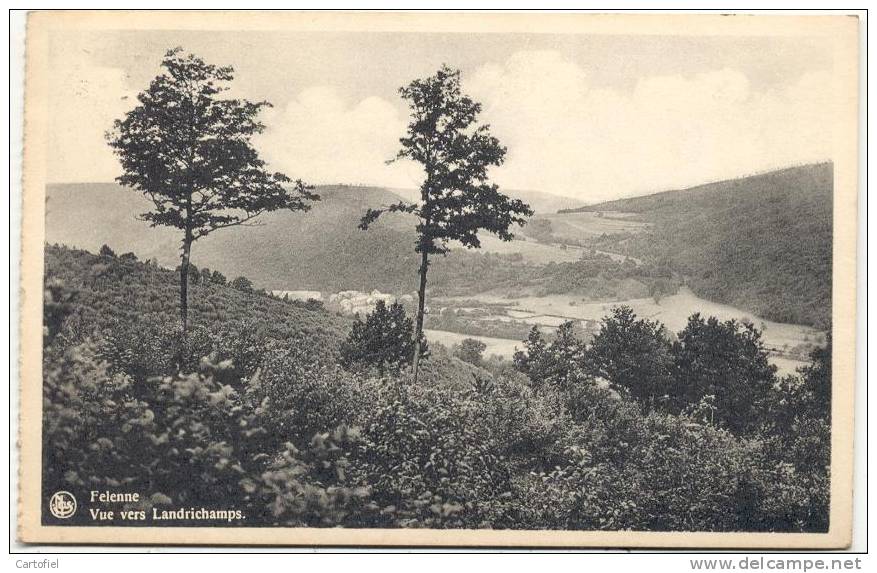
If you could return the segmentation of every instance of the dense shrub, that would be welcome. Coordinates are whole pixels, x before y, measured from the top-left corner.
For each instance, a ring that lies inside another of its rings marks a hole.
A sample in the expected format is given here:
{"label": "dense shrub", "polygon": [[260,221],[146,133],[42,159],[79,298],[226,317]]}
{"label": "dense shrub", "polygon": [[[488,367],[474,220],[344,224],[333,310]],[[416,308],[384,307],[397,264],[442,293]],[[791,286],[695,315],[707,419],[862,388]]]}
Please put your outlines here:
{"label": "dense shrub", "polygon": [[487,347],[486,344],[478,340],[470,338],[465,338],[458,346],[454,348],[454,355],[461,360],[477,366],[481,364],[483,360],[483,354]]}
{"label": "dense shrub", "polygon": [[477,403],[456,392],[441,388],[419,386],[407,389],[401,396],[388,389],[372,407],[363,428],[363,440],[355,456],[355,469],[362,483],[370,484],[373,501],[379,505],[381,518],[373,524],[419,527],[490,527],[493,523],[495,503],[498,499],[510,497],[510,477],[508,461],[500,454],[500,446],[484,425],[478,422],[480,409]]}
{"label": "dense shrub", "polygon": [[662,325],[656,322],[637,318],[630,307],[622,306],[612,309],[612,315],[603,319],[600,330],[593,339],[588,350],[588,364],[594,375],[605,379],[614,386],[627,392],[651,410],[671,391],[673,360],[670,343]]}
{"label": "dense shrub", "polygon": [[[388,370],[397,370],[402,367],[411,364],[414,354],[415,342],[413,320],[407,316],[403,306],[396,301],[388,307],[383,300],[379,300],[363,322],[357,315],[346,341],[341,345],[341,362],[347,369],[375,368],[382,374]],[[421,340],[422,345],[421,356],[428,357],[428,347],[425,340]]]}
{"label": "dense shrub", "polygon": [[286,349],[274,349],[264,356],[259,369],[248,383],[246,389],[246,399],[278,444],[288,440],[298,444],[305,443],[314,435],[341,424],[353,424],[357,419],[362,401],[357,382],[351,375],[335,364],[323,362],[307,345],[298,344]]}
{"label": "dense shrub", "polygon": [[[589,347],[569,323],[547,338],[534,328],[514,364],[435,347],[418,386],[412,386],[406,369],[341,368],[342,331],[336,316],[258,294],[205,283],[192,290],[194,325],[185,340],[177,330],[173,302],[174,274],[136,261],[103,260],[86,253],[50,248],[44,309],[43,486],[46,496],[61,488],[84,498],[91,489],[121,489],[146,496],[131,508],[198,507],[241,510],[247,519],[233,525],[712,531],[826,531],[830,501],[830,350],[814,352],[812,365],[795,375],[777,381],[754,326],[694,317],[670,349],[669,405],[642,409],[666,374],[668,344],[659,325],[618,309]],[[88,513],[78,513],[72,523],[87,523]]]}
{"label": "dense shrub", "polygon": [[286,443],[278,458],[258,477],[242,479],[242,486],[249,493],[267,503],[268,514],[263,517],[264,524],[316,527],[324,526],[358,526],[368,516],[376,513],[378,506],[370,500],[370,488],[354,484],[348,476],[350,465],[348,457],[351,451],[360,441],[359,430],[342,425],[331,432],[317,434],[301,450],[291,443]]}
{"label": "dense shrub", "polygon": [[704,318],[697,314],[690,317],[685,329],[681,331],[673,347],[675,383],[672,387],[670,401],[679,412],[709,396],[714,398],[715,422],[729,428],[736,433],[755,431],[766,419],[767,406],[776,380],[776,367],[770,364],[761,337],[761,333],[754,325],[731,320],[722,322],[714,317]]}
{"label": "dense shrub", "polygon": [[113,321],[104,328],[98,352],[100,357],[111,365],[112,371],[124,373],[139,382],[154,376],[167,376],[181,371],[193,371],[197,366],[201,358],[211,353],[213,345],[209,334],[204,327],[194,325],[184,337],[178,320],[162,315],[144,317],[137,322]]}
{"label": "dense shrub", "polygon": [[[148,379],[148,401],[131,397],[132,380],[121,374],[113,375],[88,344],[71,349],[48,361],[44,387],[44,490],[47,496],[61,488],[84,500],[91,489],[121,489],[146,495],[142,501],[125,507],[149,511],[154,507],[185,507],[240,510],[252,524],[338,525],[344,514],[356,509],[355,516],[361,516],[369,489],[361,486],[342,488],[346,465],[340,447],[356,442],[356,430],[342,427],[329,434],[316,433],[299,448],[290,442],[276,448],[279,435],[268,433],[274,418],[248,406],[231,385],[240,385],[228,363],[203,360],[198,373]],[[87,523],[89,514],[82,512],[76,515],[76,523]]]}
{"label": "dense shrub", "polygon": [[229,283],[231,287],[237,290],[244,292],[251,292],[253,289],[253,285],[251,281],[247,278],[242,276],[238,276]]}
{"label": "dense shrub", "polygon": [[198,374],[150,378],[138,394],[148,396],[148,400],[133,397],[133,381],[124,374],[113,374],[87,344],[68,349],[63,356],[47,361],[44,388],[44,444],[46,476],[44,486],[52,490],[65,489],[88,500],[87,490],[105,488],[141,492],[146,495],[145,506],[157,503],[227,508],[228,504],[243,501],[239,481],[247,472],[243,465],[259,450],[256,443],[263,431],[255,426],[253,417],[240,408],[238,395],[223,380],[224,365],[204,361]]}
{"label": "dense shrub", "polygon": [[[106,260],[84,251],[48,245],[45,252],[47,276],[61,283],[66,292],[77,294],[75,308],[64,324],[65,335],[71,344],[83,342],[86,338],[99,339],[118,323],[127,323],[132,330],[142,321],[158,323],[178,319],[179,295],[178,286],[179,276],[171,270],[141,263],[124,263],[116,259]],[[311,310],[254,292],[246,293],[212,282],[191,288],[189,294],[189,315],[191,325],[203,327],[213,335],[225,331],[231,336],[235,328],[239,334],[257,324],[268,337],[281,341],[298,336],[308,339],[317,347],[331,353],[337,351],[341,341],[341,333],[348,329],[348,321],[338,316],[317,310]]]}
{"label": "dense shrub", "polygon": [[558,329],[555,337],[550,343],[546,342],[538,328],[534,326],[524,343],[525,349],[514,353],[514,362],[517,369],[527,375],[534,387],[551,386],[564,389],[576,384],[593,381],[590,375],[585,368],[585,346],[575,334],[573,322],[565,322]]}

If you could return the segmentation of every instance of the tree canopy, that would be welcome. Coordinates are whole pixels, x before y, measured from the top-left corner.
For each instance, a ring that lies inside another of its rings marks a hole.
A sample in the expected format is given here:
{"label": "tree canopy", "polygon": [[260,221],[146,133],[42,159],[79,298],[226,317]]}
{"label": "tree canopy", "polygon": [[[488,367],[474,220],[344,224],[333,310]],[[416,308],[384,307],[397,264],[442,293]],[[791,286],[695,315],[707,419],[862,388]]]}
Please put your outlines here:
{"label": "tree canopy", "polygon": [[341,345],[341,362],[346,368],[353,369],[374,366],[382,373],[388,369],[397,369],[412,362],[414,351],[413,321],[406,314],[402,305],[396,302],[388,306],[381,299],[363,321],[357,316],[347,340]]}
{"label": "tree canopy", "polygon": [[319,199],[300,179],[294,182],[282,173],[269,171],[250,140],[265,128],[257,116],[269,103],[221,97],[234,77],[233,68],[211,65],[192,54],[184,54],[180,47],[167,52],[161,64],[163,70],[137,98],[139,103],[107,133],[107,141],[121,162],[123,174],[116,179],[122,185],[141,192],[154,203],[154,210],[140,215],[153,226],[168,226],[183,230],[180,273],[180,305],[182,329],[186,332],[187,322],[190,249],[193,242],[219,229],[246,224],[265,212],[281,209],[308,210],[308,201]]}
{"label": "tree canopy", "polygon": [[478,230],[485,230],[495,234],[505,241],[514,238],[509,229],[513,224],[523,225],[533,213],[529,206],[517,199],[512,199],[500,192],[499,187],[488,180],[488,168],[502,165],[507,149],[491,134],[489,124],[477,124],[483,106],[461,92],[460,71],[443,65],[436,74],[424,79],[417,79],[399,90],[401,97],[409,103],[411,113],[406,135],[400,139],[401,148],[395,159],[410,159],[422,165],[426,176],[420,188],[421,200],[416,203],[399,202],[381,209],[369,209],[359,225],[364,229],[386,212],[404,212],[419,215],[417,251],[433,254],[447,252],[447,242],[455,239],[468,247],[479,248]]}
{"label": "tree canopy", "polygon": [[137,98],[139,104],[114,124],[114,128],[106,136],[122,165],[124,174],[117,178],[119,183],[144,193],[155,204],[155,209],[141,216],[153,226],[169,226],[190,231],[194,241],[218,229],[245,223],[265,212],[277,209],[307,210],[309,201],[317,198],[301,180],[293,181],[281,172],[270,172],[252,144],[252,136],[262,132],[265,126],[257,119],[259,114],[270,102],[220,97],[234,78],[234,68],[211,65],[178,47],[167,52],[161,64],[163,70]]}
{"label": "tree canopy", "polygon": [[[477,231],[484,230],[493,233],[503,240],[511,240],[513,236],[509,229],[514,224],[523,225],[533,212],[525,203],[502,194],[497,185],[488,181],[488,168],[502,164],[506,150],[490,132],[489,124],[477,124],[482,105],[461,92],[460,72],[443,64],[436,74],[424,79],[417,79],[399,90],[401,97],[408,102],[411,113],[405,136],[400,139],[401,148],[395,159],[409,159],[423,165],[425,176],[420,188],[420,201],[412,203],[403,201],[378,209],[368,208],[358,227],[365,230],[383,214],[389,212],[411,213],[418,217],[415,251],[421,254],[419,298],[415,329],[418,342],[423,328],[429,254],[446,254],[449,241],[457,241],[470,248],[481,247]],[[413,365],[415,382],[418,374],[419,345],[416,341]]]}
{"label": "tree canopy", "polygon": [[657,322],[637,318],[630,307],[621,305],[612,309],[612,315],[604,318],[600,329],[588,350],[590,368],[595,376],[602,377],[617,387],[625,390],[644,404],[654,407],[656,401],[667,395],[672,384],[671,374],[673,365],[670,343],[663,325]]}

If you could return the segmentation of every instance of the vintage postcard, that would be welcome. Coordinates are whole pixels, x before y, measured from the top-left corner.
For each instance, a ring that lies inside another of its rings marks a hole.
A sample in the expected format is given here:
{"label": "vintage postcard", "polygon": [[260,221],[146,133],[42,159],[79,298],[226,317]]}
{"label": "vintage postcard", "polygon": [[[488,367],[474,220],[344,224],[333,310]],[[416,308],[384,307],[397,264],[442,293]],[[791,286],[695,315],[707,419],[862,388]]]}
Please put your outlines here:
{"label": "vintage postcard", "polygon": [[855,15],[577,14],[562,13],[50,12],[29,13],[27,26],[22,250],[19,540],[34,543],[430,546],[842,548],[851,543],[858,111],[859,21]]}

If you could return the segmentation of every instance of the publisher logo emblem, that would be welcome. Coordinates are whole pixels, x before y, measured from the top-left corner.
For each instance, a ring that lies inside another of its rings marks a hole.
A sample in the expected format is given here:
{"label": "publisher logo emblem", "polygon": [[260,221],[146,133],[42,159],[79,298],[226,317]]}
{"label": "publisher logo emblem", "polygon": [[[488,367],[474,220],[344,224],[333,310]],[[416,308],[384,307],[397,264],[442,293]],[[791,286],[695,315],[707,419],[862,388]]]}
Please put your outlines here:
{"label": "publisher logo emblem", "polygon": [[74,515],[77,508],[77,503],[75,498],[71,493],[64,491],[58,491],[50,498],[49,507],[50,513],[55,517],[61,519],[67,519]]}

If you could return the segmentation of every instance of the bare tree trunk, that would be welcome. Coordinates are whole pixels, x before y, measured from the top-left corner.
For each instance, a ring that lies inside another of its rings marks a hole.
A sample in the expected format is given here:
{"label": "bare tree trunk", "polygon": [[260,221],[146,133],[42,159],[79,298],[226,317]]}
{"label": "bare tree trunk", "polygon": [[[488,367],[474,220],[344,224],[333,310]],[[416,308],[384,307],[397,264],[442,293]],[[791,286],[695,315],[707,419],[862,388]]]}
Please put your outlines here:
{"label": "bare tree trunk", "polygon": [[180,273],[180,307],[182,331],[184,337],[186,336],[188,324],[188,279],[190,263],[190,253],[192,240],[190,231],[186,229],[186,235],[183,242],[181,258]]}
{"label": "bare tree trunk", "polygon": [[428,254],[425,248],[421,254],[420,278],[418,306],[416,318],[414,355],[413,360],[413,381],[415,385],[418,379],[420,355],[421,355],[421,340],[423,336],[423,329],[425,309],[425,304],[428,264]]}

